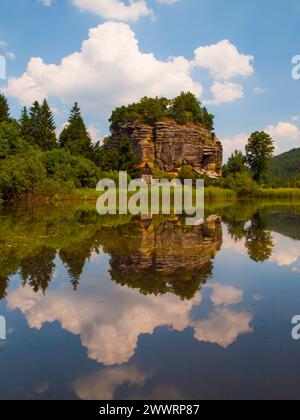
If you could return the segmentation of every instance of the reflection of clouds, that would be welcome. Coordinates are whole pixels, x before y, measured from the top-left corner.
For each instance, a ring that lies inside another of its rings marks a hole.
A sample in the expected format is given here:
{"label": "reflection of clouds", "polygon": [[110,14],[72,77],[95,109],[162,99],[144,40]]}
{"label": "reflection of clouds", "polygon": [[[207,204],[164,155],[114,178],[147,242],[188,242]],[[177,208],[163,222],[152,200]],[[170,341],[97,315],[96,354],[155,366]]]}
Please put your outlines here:
{"label": "reflection of clouds", "polygon": [[247,255],[247,250],[245,244],[245,240],[235,241],[228,232],[224,229],[223,234],[223,249],[229,250],[238,254],[245,255]]}
{"label": "reflection of clouds", "polygon": [[42,292],[34,293],[29,286],[21,287],[12,292],[7,298],[9,309],[20,309],[25,316],[30,327],[40,329],[46,323],[60,322],[63,329],[80,336],[82,344],[87,350],[90,358],[108,366],[127,363],[135,353],[139,337],[144,334],[153,334],[156,328],[167,325],[177,331],[182,331],[189,327],[195,327],[195,338],[201,341],[209,341],[225,347],[233,343],[238,336],[250,331],[251,315],[218,309],[219,305],[226,306],[241,303],[243,299],[243,292],[232,287],[213,283],[207,286],[212,289],[211,299],[215,309],[207,321],[192,320],[191,311],[194,306],[201,304],[201,295],[199,291],[191,301],[183,301],[177,296],[170,293],[162,296],[143,296],[138,291],[124,287],[117,287],[112,283],[106,281],[102,282],[87,276],[82,280],[80,292],[74,293],[66,284],[57,289],[48,290],[45,297]]}
{"label": "reflection of clouds", "polygon": [[95,251],[92,252],[89,258],[89,262],[96,265],[100,265],[102,260],[102,248],[99,248],[97,252]]}
{"label": "reflection of clouds", "polygon": [[145,381],[151,376],[140,372],[134,367],[130,366],[128,367],[120,367],[108,368],[84,378],[78,380],[74,385],[74,390],[78,398],[82,400],[112,400],[117,389],[122,385],[126,383],[137,386],[144,386]]}
{"label": "reflection of clouds", "polygon": [[[272,232],[273,243],[274,245],[272,252],[272,256],[270,257],[269,261],[275,263],[281,267],[286,266],[290,266],[294,264],[299,260],[300,256],[300,245],[298,241],[292,239],[275,232]],[[228,233],[229,232],[223,232],[223,248],[232,251],[241,255],[247,256],[247,250],[244,240],[240,241],[234,241]]]}
{"label": "reflection of clouds", "polygon": [[270,260],[276,263],[280,266],[288,266],[292,265],[297,262],[300,256],[300,249],[299,242],[286,237],[277,233],[273,233],[274,242],[274,246],[272,256]]}
{"label": "reflection of clouds", "polygon": [[237,304],[242,302],[244,296],[243,291],[237,289],[231,286],[226,286],[216,283],[215,283],[208,285],[208,289],[209,288],[213,289],[213,292],[211,296],[211,299],[214,305],[217,306],[223,305],[225,306],[230,305]]}
{"label": "reflection of clouds", "polygon": [[239,313],[227,308],[217,308],[210,316],[207,320],[199,321],[195,321],[195,334],[194,336],[197,340],[219,345],[224,348],[226,348],[233,344],[240,335],[253,332],[253,330],[250,326],[252,319],[252,314],[244,312]]}
{"label": "reflection of clouds", "polygon": [[[182,331],[190,326],[189,313],[193,306],[200,303],[201,299],[200,292],[190,301],[182,301],[179,297],[169,294],[162,296],[142,296],[136,291],[126,287],[110,288],[92,287],[88,287],[86,283],[82,282],[81,293],[75,293],[67,287],[62,287],[57,290],[49,291],[45,297],[42,293],[34,294],[28,285],[18,289],[10,294],[8,298],[8,304],[11,309],[19,308],[24,314],[31,328],[40,329],[44,323],[59,321],[64,329],[81,336],[83,346],[87,348],[89,357],[106,365],[126,363],[134,354],[137,345],[138,337],[142,334],[152,334],[157,327],[164,326],[169,326],[178,331]],[[97,297],[101,297],[102,302],[97,301]]]}
{"label": "reflection of clouds", "polygon": [[47,392],[50,386],[50,384],[46,382],[44,383],[42,383],[38,385],[36,389],[36,393],[39,395],[41,395]]}

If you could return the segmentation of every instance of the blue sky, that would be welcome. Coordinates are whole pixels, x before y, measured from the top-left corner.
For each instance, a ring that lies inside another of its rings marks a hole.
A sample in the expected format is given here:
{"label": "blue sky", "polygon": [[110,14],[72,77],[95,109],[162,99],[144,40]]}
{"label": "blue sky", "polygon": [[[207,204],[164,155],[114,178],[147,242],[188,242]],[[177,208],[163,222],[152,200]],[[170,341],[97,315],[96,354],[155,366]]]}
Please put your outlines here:
{"label": "blue sky", "polygon": [[[223,140],[226,156],[235,148],[242,148],[248,135],[253,131],[264,129],[270,132],[276,141],[278,153],[294,147],[300,147],[300,81],[291,79],[292,57],[300,53],[299,37],[300,5],[299,0],[247,0],[178,0],[173,2],[165,0],[136,0],[131,6],[127,0],[1,0],[0,31],[0,54],[7,56],[7,81],[0,81],[0,87],[9,97],[13,115],[17,117],[23,104],[47,96],[56,114],[58,130],[66,120],[73,101],[78,100],[94,138],[102,138],[108,131],[107,119],[113,107],[123,102],[130,102],[143,95],[162,94],[171,96],[189,88],[194,91],[216,116],[216,133]],[[199,56],[194,54],[199,48]]]}

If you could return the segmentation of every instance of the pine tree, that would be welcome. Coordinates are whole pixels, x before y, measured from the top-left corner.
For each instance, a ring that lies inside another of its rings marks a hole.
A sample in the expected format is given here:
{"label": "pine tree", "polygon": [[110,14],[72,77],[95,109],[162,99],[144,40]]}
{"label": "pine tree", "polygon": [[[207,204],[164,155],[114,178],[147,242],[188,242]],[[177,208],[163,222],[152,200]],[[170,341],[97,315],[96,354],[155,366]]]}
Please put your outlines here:
{"label": "pine tree", "polygon": [[74,106],[72,109],[68,122],[68,125],[64,128],[60,136],[59,141],[60,147],[68,149],[72,154],[76,155],[80,155],[90,159],[93,149],[91,139],[87,131],[83,118],[82,118],[80,109],[77,102]]}
{"label": "pine tree", "polygon": [[42,135],[41,130],[42,132],[41,121],[41,109],[40,105],[38,101],[35,101],[30,109],[29,115],[30,117],[31,135],[33,144],[39,147],[40,147],[42,140]]}
{"label": "pine tree", "polygon": [[56,128],[53,115],[48,103],[46,99],[45,99],[40,109],[41,113],[41,123],[43,130],[43,137],[41,146],[42,150],[50,150],[54,149],[57,145],[56,132],[55,133]]}
{"label": "pine tree", "polygon": [[41,149],[46,151],[55,148],[57,144],[55,130],[56,129],[53,116],[47,101],[45,99],[41,106],[36,100],[30,110],[30,117],[31,135],[33,143]]}
{"label": "pine tree", "polygon": [[22,110],[21,115],[19,122],[20,126],[20,133],[23,139],[28,143],[33,143],[32,135],[32,131],[31,120],[28,111],[26,107],[25,106]]}
{"label": "pine tree", "polygon": [[3,94],[0,94],[0,123],[10,121],[9,107],[8,102],[6,98]]}

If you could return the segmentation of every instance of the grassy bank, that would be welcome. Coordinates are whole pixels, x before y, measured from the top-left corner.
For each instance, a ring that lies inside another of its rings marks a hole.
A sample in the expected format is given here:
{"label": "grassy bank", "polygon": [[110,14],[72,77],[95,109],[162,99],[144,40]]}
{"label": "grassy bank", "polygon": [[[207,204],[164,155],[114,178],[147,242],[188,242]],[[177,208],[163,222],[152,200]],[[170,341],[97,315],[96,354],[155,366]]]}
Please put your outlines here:
{"label": "grassy bank", "polygon": [[259,193],[259,198],[264,199],[288,200],[300,200],[300,189],[298,188],[279,188],[277,189],[261,189]]}
{"label": "grassy bank", "polygon": [[[300,201],[300,189],[294,188],[268,189],[261,189],[256,193],[252,196],[242,197],[238,197],[235,191],[229,189],[225,189],[216,187],[209,187],[205,189],[205,196],[206,200],[219,201],[232,201],[248,199],[275,200],[296,200]],[[79,189],[73,193],[60,198],[63,200],[71,200],[96,201],[100,194],[93,189]]]}
{"label": "grassy bank", "polygon": [[[300,201],[300,189],[294,188],[266,189],[260,189],[252,195],[244,196],[238,196],[235,191],[228,189],[216,187],[207,187],[205,190],[205,199],[208,201],[229,201],[227,202],[243,200],[275,200],[279,201],[283,200],[296,201]],[[55,194],[51,197],[44,196],[32,196],[34,195],[27,196],[17,201],[24,202],[64,202],[62,201],[71,202],[96,202],[99,196],[99,192],[94,189],[88,188],[80,188],[82,189],[77,189],[71,192],[64,193],[60,192]],[[134,194],[132,192],[129,196]]]}

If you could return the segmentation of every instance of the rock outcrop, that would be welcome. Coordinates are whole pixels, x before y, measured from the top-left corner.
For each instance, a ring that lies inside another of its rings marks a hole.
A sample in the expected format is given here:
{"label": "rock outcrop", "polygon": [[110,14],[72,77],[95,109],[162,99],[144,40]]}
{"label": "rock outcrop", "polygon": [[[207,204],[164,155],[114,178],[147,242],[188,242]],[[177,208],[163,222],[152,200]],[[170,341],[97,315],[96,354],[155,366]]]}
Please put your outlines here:
{"label": "rock outcrop", "polygon": [[184,165],[191,166],[197,173],[206,173],[211,176],[221,176],[222,172],[222,165],[223,151],[221,143],[216,137],[215,134],[210,132],[199,124],[191,123],[184,125],[180,125],[170,119],[166,121],[158,122],[153,126],[137,123],[123,125],[113,132],[110,140],[106,146],[108,149],[117,148],[120,141],[125,136],[130,139],[133,150],[141,162],[147,162],[165,172],[178,173]]}

